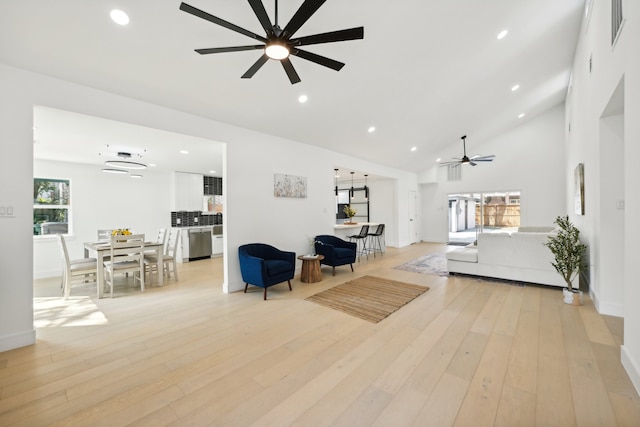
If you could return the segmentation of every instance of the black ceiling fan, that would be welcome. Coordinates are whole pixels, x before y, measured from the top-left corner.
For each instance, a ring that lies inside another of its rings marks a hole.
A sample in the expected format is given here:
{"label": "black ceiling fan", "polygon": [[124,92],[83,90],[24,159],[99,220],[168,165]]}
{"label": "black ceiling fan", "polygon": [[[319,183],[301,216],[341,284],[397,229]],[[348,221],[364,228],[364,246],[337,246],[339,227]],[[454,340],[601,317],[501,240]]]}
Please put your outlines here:
{"label": "black ceiling fan", "polygon": [[183,11],[259,41],[264,44],[254,45],[214,48],[196,49],[199,54],[208,54],[264,49],[263,55],[243,74],[241,78],[251,78],[270,58],[280,61],[292,85],[301,81],[289,58],[290,54],[338,71],[346,64],[317,54],[299,49],[299,46],[363,39],[364,35],[364,27],[358,27],[306,36],[297,38],[292,38],[296,32],[319,8],[327,0],[305,0],[282,30],[278,24],[278,0],[275,1],[275,22],[272,24],[261,0],[247,0],[266,33],[266,37],[257,34],[182,2],[179,9]]}
{"label": "black ceiling fan", "polygon": [[469,164],[472,166],[476,166],[478,162],[492,162],[496,155],[488,155],[482,156],[476,155],[469,158],[466,153],[466,135],[461,137],[463,144],[463,158],[454,158],[454,161],[440,163],[440,166],[458,165],[465,164]]}

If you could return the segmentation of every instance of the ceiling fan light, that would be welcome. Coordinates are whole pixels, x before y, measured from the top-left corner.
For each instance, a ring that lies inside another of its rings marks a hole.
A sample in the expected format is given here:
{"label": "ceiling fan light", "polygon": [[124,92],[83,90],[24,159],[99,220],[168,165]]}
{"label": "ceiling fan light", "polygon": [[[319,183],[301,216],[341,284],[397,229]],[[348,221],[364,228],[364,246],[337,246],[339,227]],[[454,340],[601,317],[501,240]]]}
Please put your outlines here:
{"label": "ceiling fan light", "polygon": [[102,172],[108,173],[119,174],[128,174],[127,170],[121,169],[108,168],[104,168],[103,167]]}
{"label": "ceiling fan light", "polygon": [[109,161],[105,161],[105,165],[111,167],[115,168],[130,169],[144,169],[147,167],[146,165],[141,163],[128,161],[118,160],[111,160]]}
{"label": "ceiling fan light", "polygon": [[283,43],[279,41],[273,41],[268,43],[265,47],[265,54],[270,58],[276,60],[281,60],[286,58],[289,56],[290,52],[287,46]]}

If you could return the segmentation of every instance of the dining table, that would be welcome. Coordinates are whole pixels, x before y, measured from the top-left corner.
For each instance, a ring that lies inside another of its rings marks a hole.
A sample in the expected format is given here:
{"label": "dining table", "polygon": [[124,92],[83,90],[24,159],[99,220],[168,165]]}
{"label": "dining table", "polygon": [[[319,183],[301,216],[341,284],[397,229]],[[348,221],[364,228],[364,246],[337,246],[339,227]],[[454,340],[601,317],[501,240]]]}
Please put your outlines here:
{"label": "dining table", "polygon": [[[97,259],[97,297],[102,299],[104,291],[104,260],[106,255],[108,258],[111,248],[111,244],[107,241],[100,241],[96,242],[84,242],[84,254],[85,258],[92,257]],[[144,242],[144,247],[150,251],[155,251],[154,254],[157,261],[158,281],[158,286],[163,286],[163,250],[164,244],[161,242]]]}

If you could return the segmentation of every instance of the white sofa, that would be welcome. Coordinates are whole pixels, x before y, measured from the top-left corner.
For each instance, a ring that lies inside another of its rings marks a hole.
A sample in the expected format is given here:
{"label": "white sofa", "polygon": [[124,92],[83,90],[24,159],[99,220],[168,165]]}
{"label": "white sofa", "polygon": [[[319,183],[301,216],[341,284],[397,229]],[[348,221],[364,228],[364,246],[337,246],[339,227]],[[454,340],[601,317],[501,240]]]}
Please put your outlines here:
{"label": "white sofa", "polygon": [[520,227],[517,232],[507,233],[500,232],[494,233],[482,233],[478,235],[477,244],[453,249],[447,252],[447,267],[450,274],[458,273],[540,284],[562,287],[566,286],[563,279],[551,264],[553,256],[550,250],[544,245],[548,240],[548,236],[554,232],[554,227]]}

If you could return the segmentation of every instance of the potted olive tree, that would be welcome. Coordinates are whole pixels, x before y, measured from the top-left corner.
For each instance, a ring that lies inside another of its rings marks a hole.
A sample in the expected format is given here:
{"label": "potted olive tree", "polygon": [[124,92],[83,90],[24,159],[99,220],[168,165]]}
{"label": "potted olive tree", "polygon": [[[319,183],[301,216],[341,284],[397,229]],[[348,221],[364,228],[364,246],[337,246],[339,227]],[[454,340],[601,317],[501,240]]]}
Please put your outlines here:
{"label": "potted olive tree", "polygon": [[580,243],[580,230],[573,225],[568,216],[558,216],[554,222],[559,228],[557,234],[553,234],[548,237],[548,242],[543,244],[551,250],[555,260],[550,263],[562,277],[566,283],[567,287],[563,289],[564,302],[568,304],[580,305],[582,302],[582,291],[573,288],[573,281],[586,267],[585,257],[586,249],[586,245]]}

